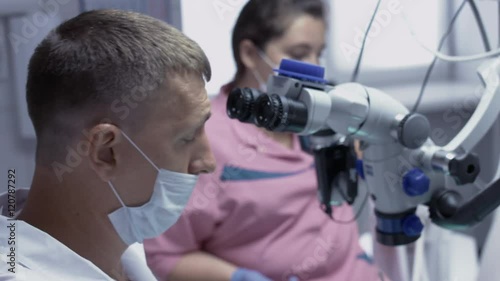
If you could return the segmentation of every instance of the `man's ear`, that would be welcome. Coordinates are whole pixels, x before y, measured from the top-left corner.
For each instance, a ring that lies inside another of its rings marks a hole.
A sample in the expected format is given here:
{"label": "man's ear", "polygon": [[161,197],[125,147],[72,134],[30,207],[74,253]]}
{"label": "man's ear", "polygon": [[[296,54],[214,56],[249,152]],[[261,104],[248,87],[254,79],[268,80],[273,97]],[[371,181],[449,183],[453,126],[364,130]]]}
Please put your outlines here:
{"label": "man's ear", "polygon": [[91,169],[93,169],[102,181],[107,182],[113,178],[116,171],[116,168],[119,156],[116,152],[117,150],[117,145],[123,140],[121,130],[114,125],[110,124],[98,124],[91,129],[88,135],[88,141],[90,142],[89,155],[89,162]]}
{"label": "man's ear", "polygon": [[245,67],[249,69],[253,69],[256,67],[256,63],[258,59],[257,48],[253,42],[247,39],[245,39],[240,42],[239,46],[240,54],[240,58]]}

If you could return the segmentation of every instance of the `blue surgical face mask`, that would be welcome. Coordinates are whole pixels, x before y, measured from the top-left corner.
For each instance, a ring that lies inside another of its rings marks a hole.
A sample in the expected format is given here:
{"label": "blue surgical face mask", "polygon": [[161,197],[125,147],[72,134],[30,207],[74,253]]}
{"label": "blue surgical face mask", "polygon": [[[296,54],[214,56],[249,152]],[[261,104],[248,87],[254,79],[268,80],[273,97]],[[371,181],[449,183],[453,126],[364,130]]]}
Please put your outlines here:
{"label": "blue surgical face mask", "polygon": [[[251,69],[252,73],[259,84],[259,88],[263,93],[267,93],[267,82],[255,69]],[[273,70],[279,68],[279,67],[275,65],[272,61],[262,50],[258,50],[258,54],[265,63]]]}
{"label": "blue surgical face mask", "polygon": [[108,183],[114,193],[121,204],[122,207],[109,214],[108,217],[122,240],[128,245],[138,242],[142,243],[144,239],[157,237],[168,229],[177,221],[184,209],[198,180],[198,176],[194,175],[176,172],[158,168],[126,134],[122,132],[124,136],[143,156],[158,172],[152,195],[149,201],[143,205],[138,207],[130,207],[126,206],[113,185],[110,180]]}

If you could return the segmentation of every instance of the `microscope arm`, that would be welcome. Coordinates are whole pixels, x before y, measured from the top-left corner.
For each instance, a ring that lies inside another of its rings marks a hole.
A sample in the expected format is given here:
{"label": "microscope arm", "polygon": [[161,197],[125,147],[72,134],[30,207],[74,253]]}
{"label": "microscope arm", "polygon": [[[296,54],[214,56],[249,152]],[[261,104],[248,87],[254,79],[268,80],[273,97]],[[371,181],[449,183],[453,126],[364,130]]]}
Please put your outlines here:
{"label": "microscope arm", "polygon": [[[433,146],[424,146],[419,150],[413,152],[415,158],[421,158],[421,164],[425,169],[443,172],[452,177],[455,181],[459,185],[476,181],[476,173],[480,173],[479,159],[472,151],[498,121],[500,110],[499,103],[500,105],[499,80],[500,82],[499,71],[500,59],[497,58],[486,62],[478,68],[478,73],[485,87],[484,93],[481,98],[479,104],[471,117],[462,129],[448,144],[443,147]],[[495,153],[481,156],[483,163],[490,163],[484,159],[486,157],[498,157]],[[482,186],[487,184],[478,180],[475,184]],[[500,174],[499,170],[494,178],[498,178]]]}
{"label": "microscope arm", "polygon": [[[493,182],[488,185],[472,198],[465,202],[461,202],[462,198],[460,194],[454,190],[444,188],[436,191],[430,203],[430,217],[434,223],[448,229],[461,229],[473,226],[475,224],[480,222],[500,205],[500,170],[497,166],[497,171],[493,178]],[[500,59],[496,58],[484,63],[478,68],[478,73],[485,87],[484,93],[474,113],[464,127],[451,142],[442,148],[442,151],[451,151],[454,153],[466,153],[472,151],[498,120],[500,112],[500,95],[499,91],[500,71]],[[431,163],[434,162],[434,167],[438,166],[435,160],[440,163],[439,151],[432,156]],[[491,155],[484,155],[481,157],[495,157],[498,159],[498,155],[493,154]]]}
{"label": "microscope arm", "polygon": [[448,189],[442,189],[436,192],[430,204],[430,217],[434,223],[448,229],[459,229],[471,227],[475,224],[480,222],[500,205],[500,179],[497,179],[489,185],[470,200],[460,205],[461,197],[456,191]]}
{"label": "microscope arm", "polygon": [[450,141],[447,145],[443,147],[443,150],[448,151],[452,151],[460,153],[470,152],[485,135],[497,120],[500,112],[500,92],[499,83],[500,79],[499,75],[500,67],[500,59],[493,59],[482,64],[478,69],[478,73],[485,87],[484,93],[476,109],[470,119],[456,137]]}

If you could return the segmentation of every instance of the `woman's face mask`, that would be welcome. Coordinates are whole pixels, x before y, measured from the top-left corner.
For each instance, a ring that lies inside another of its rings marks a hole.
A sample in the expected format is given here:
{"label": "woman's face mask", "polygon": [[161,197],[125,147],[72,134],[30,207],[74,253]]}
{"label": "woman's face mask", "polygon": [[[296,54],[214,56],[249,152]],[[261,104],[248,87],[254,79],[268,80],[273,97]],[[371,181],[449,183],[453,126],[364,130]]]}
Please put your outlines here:
{"label": "woman's face mask", "polygon": [[[325,43],[326,25],[324,20],[307,15],[301,15],[291,22],[282,36],[273,39],[266,44],[266,50],[273,50],[273,55],[269,57],[270,52],[266,53],[254,42],[253,44],[262,60],[272,69],[277,69],[282,58],[287,58],[313,64],[321,64],[323,51],[325,47]],[[263,74],[263,68],[260,73],[255,68],[251,71],[259,84],[260,90],[266,92],[267,73]]]}
{"label": "woman's face mask", "polygon": [[[267,81],[268,80],[263,77],[264,75],[259,74],[259,73],[256,69],[252,69],[252,73],[255,78],[259,84],[259,88],[261,92],[266,93],[267,93]],[[272,61],[262,50],[258,50],[258,54],[263,61],[270,67],[273,72],[275,68],[276,69],[280,67]]]}

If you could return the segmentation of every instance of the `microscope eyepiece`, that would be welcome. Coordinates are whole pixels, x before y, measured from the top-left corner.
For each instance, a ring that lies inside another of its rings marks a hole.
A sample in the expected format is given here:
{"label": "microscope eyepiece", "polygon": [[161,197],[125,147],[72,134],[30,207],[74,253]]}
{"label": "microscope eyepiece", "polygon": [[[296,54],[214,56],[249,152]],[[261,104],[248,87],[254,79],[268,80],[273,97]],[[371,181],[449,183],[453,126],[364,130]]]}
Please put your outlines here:
{"label": "microscope eyepiece", "polygon": [[250,123],[254,123],[253,112],[255,102],[261,94],[258,90],[250,88],[235,88],[229,94],[226,106],[227,111],[227,115],[232,119],[237,119],[241,122]]}
{"label": "microscope eyepiece", "polygon": [[299,133],[303,131],[307,124],[308,118],[308,111],[306,105],[300,101],[296,101],[287,97],[276,94],[269,95],[252,88],[235,88],[230,93],[226,105],[227,115],[232,119],[236,119],[241,122],[252,123],[260,127],[263,127],[271,131],[282,131]]}
{"label": "microscope eyepiece", "polygon": [[307,107],[302,102],[293,100],[277,94],[270,95],[263,95],[258,98],[255,104],[255,111],[256,123],[260,126],[272,131],[282,131],[298,133],[304,130],[304,129],[307,124],[308,114]]}
{"label": "microscope eyepiece", "polygon": [[256,123],[260,126],[272,131],[276,128],[275,123],[278,118],[278,114],[283,110],[281,104],[277,98],[272,95],[263,95],[258,98],[256,102],[255,113],[256,119]]}

